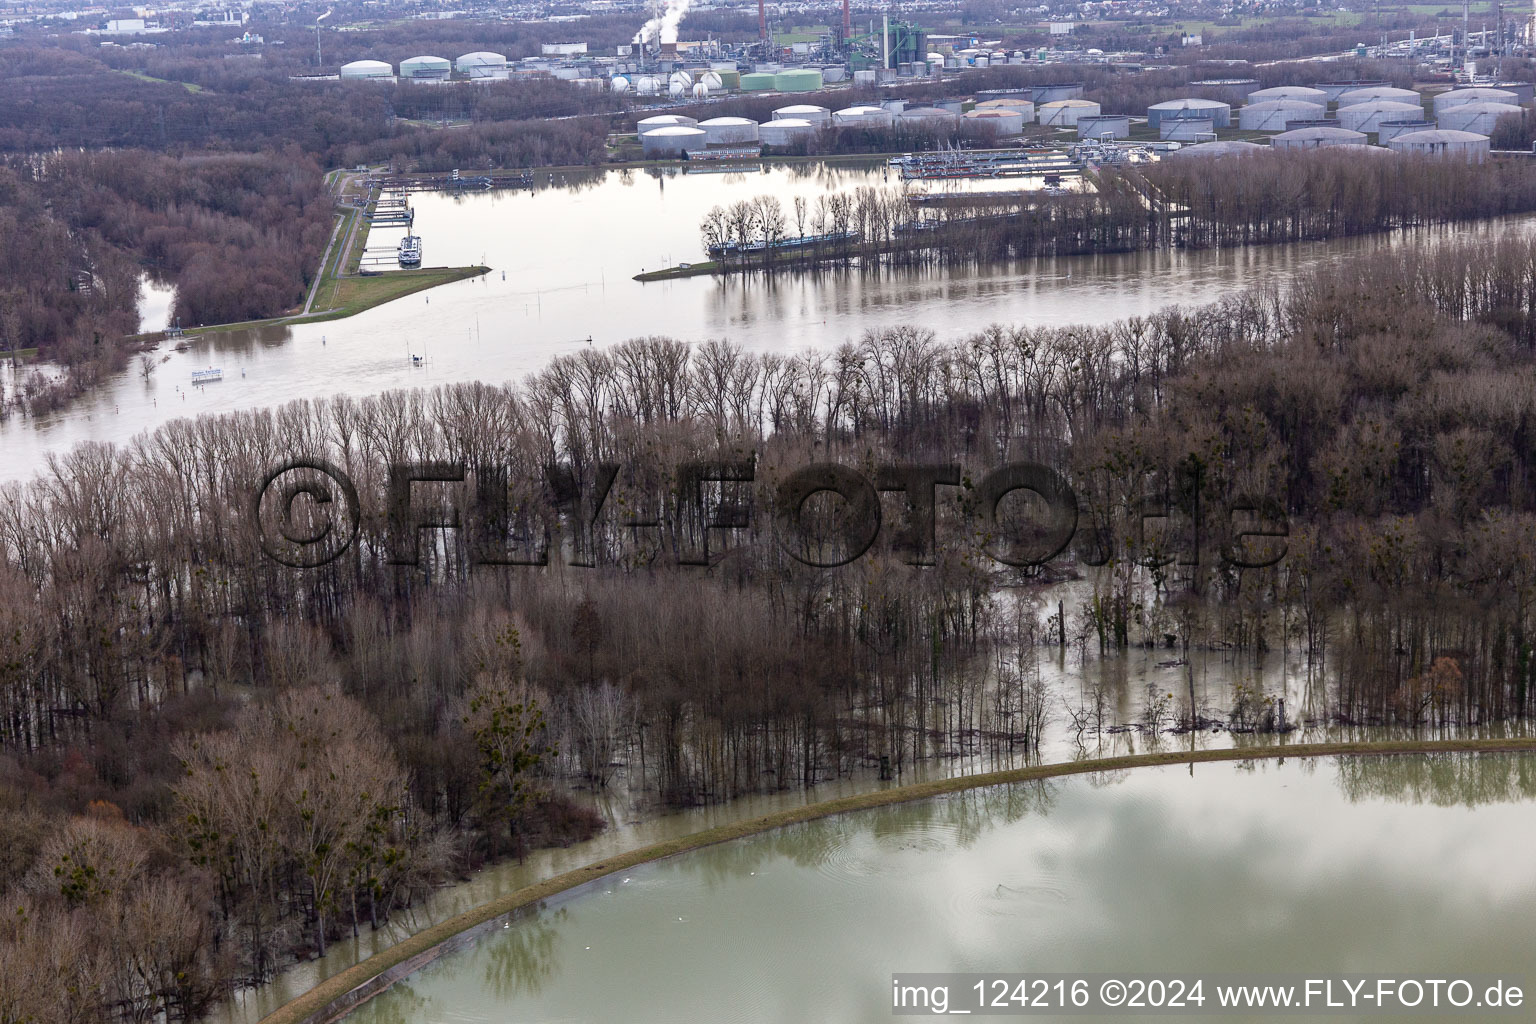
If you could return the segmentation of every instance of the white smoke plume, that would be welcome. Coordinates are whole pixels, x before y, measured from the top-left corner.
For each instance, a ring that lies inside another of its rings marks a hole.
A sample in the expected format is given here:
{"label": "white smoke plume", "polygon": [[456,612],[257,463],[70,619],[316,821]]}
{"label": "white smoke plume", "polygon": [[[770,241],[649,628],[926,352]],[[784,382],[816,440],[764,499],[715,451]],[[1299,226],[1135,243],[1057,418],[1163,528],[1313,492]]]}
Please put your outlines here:
{"label": "white smoke plume", "polygon": [[691,0],[660,0],[652,4],[652,17],[633,38],[632,42],[643,44],[658,41],[665,43],[676,43],[678,36],[678,26],[687,13]]}

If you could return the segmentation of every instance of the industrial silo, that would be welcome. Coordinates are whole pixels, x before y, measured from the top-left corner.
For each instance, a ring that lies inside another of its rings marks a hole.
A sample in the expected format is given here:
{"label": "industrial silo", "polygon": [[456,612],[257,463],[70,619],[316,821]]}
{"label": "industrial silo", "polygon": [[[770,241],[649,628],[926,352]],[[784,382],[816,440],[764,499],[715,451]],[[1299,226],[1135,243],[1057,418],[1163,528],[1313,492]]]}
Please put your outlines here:
{"label": "industrial silo", "polygon": [[1022,132],[1025,121],[1022,112],[1001,108],[974,109],[962,115],[962,121],[967,127],[998,136],[1018,135]]}
{"label": "industrial silo", "polygon": [[822,71],[815,69],[788,69],[775,74],[773,88],[780,92],[808,92],[820,90],[823,85]]}
{"label": "industrial silo", "polygon": [[1414,91],[1387,86],[1378,86],[1349,90],[1339,95],[1336,100],[1339,109],[1362,104],[1383,101],[1414,104],[1422,106],[1422,95]]}
{"label": "industrial silo", "polygon": [[669,125],[641,133],[640,140],[644,156],[652,158],[677,158],[686,153],[704,149],[707,143],[706,132],[701,128],[683,125]]}
{"label": "industrial silo", "polygon": [[453,65],[448,59],[432,56],[419,56],[403,61],[400,66],[400,76],[403,80],[413,82],[444,81],[450,77]]}
{"label": "industrial silo", "polygon": [[1387,145],[1391,139],[1399,135],[1423,131],[1432,130],[1437,127],[1434,122],[1422,119],[1396,121],[1383,121],[1378,126],[1377,132],[1378,144]]}
{"label": "industrial silo", "polygon": [[820,126],[807,120],[798,118],[777,118],[763,123],[759,127],[759,135],[761,143],[766,146],[786,146],[803,139],[815,138]]}
{"label": "industrial silo", "polygon": [[741,75],[740,83],[742,91],[772,91],[775,87],[775,75],[768,73],[754,72]]}
{"label": "industrial silo", "polygon": [[789,119],[806,121],[814,124],[821,124],[828,123],[831,119],[831,112],[825,107],[809,104],[796,104],[775,109],[771,117],[775,120]]}
{"label": "industrial silo", "polygon": [[486,51],[478,51],[460,56],[456,63],[456,68],[459,73],[471,79],[487,79],[506,78],[508,74],[507,57],[502,54]]}
{"label": "industrial silo", "polygon": [[729,116],[710,119],[700,122],[697,126],[706,133],[707,142],[712,145],[732,145],[749,144],[759,141],[759,126],[757,122],[746,118]]}
{"label": "industrial silo", "polygon": [[1129,115],[1104,115],[1078,117],[1076,124],[1079,139],[1100,140],[1107,138],[1120,139],[1128,138],[1130,125]]}
{"label": "industrial silo", "polygon": [[1326,109],[1322,104],[1307,101],[1286,99],[1262,101],[1240,108],[1238,112],[1239,127],[1244,130],[1281,132],[1286,130],[1289,122],[1322,119]]}
{"label": "industrial silo", "polygon": [[1067,99],[1044,102],[1036,107],[1041,125],[1062,126],[1075,126],[1079,118],[1085,116],[1098,116],[1101,112],[1100,105],[1095,102],[1078,99]]}
{"label": "industrial silo", "polygon": [[1451,107],[1441,113],[1436,119],[1438,128],[1445,130],[1491,135],[1499,118],[1509,114],[1520,115],[1523,109],[1513,104],[1490,102],[1473,102]]}
{"label": "industrial silo", "polygon": [[1434,114],[1438,117],[1451,108],[1475,102],[1489,102],[1519,105],[1517,94],[1512,91],[1495,88],[1464,88],[1433,95],[1432,102]]}
{"label": "industrial silo", "polygon": [[1474,162],[1481,162],[1489,157],[1490,139],[1482,134],[1456,130],[1438,129],[1400,135],[1390,141],[1389,146],[1394,151],[1412,155],[1459,157]]}
{"label": "industrial silo", "polygon": [[1158,123],[1159,139],[1170,141],[1189,142],[1197,142],[1215,133],[1216,127],[1214,119],[1207,117],[1165,117]]}
{"label": "industrial silo", "polygon": [[1381,122],[1420,119],[1424,114],[1422,105],[1386,100],[1374,100],[1342,107],[1337,111],[1340,127],[1357,132],[1372,133],[1377,131]]}
{"label": "industrial silo", "polygon": [[1366,137],[1363,133],[1342,128],[1318,127],[1308,127],[1285,132],[1275,136],[1269,141],[1274,149],[1310,149],[1334,146],[1366,143]]}
{"label": "industrial silo", "polygon": [[887,128],[893,124],[894,116],[890,111],[878,106],[854,106],[837,110],[833,115],[833,124],[838,127]]}
{"label": "industrial silo", "polygon": [[1231,108],[1229,104],[1215,100],[1196,98],[1183,98],[1150,105],[1147,112],[1149,128],[1156,129],[1164,118],[1206,118],[1214,121],[1217,127],[1229,127],[1231,119]]}
{"label": "industrial silo", "polygon": [[1328,95],[1324,90],[1300,86],[1280,86],[1271,88],[1256,90],[1248,95],[1247,100],[1249,104],[1276,101],[1298,101],[1317,104],[1327,107]]}
{"label": "industrial silo", "polygon": [[339,75],[342,80],[392,80],[394,76],[393,70],[390,64],[375,60],[359,60],[340,66]]}

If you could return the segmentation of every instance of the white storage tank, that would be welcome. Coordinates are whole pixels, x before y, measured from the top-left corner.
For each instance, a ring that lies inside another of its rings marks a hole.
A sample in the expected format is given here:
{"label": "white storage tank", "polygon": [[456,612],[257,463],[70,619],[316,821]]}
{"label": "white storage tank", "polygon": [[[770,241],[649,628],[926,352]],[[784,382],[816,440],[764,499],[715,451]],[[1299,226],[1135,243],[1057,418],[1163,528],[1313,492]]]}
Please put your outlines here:
{"label": "white storage tank", "polygon": [[444,58],[432,56],[419,56],[403,61],[400,66],[400,75],[402,79],[413,82],[430,81],[442,81],[451,77],[452,63]]}
{"label": "white storage tank", "polygon": [[1453,107],[1476,102],[1489,102],[1519,105],[1520,101],[1515,92],[1498,88],[1464,88],[1441,93],[1432,97],[1433,110],[1436,118]]}
{"label": "white storage tank", "polygon": [[682,125],[670,125],[661,127],[642,133],[640,137],[643,152],[646,157],[659,158],[677,158],[686,153],[704,149],[707,143],[706,132],[701,128]]}
{"label": "white storage tank", "polygon": [[1388,145],[1394,151],[1412,155],[1456,157],[1474,162],[1482,162],[1489,157],[1490,139],[1485,135],[1463,131],[1439,129],[1398,135]]}
{"label": "white storage tank", "polygon": [[873,69],[866,69],[854,71],[852,77],[855,86],[875,86],[877,75]]}
{"label": "white storage tank", "polygon": [[1511,114],[1519,116],[1523,108],[1512,104],[1480,101],[1453,106],[1437,116],[1437,127],[1446,130],[1477,133],[1483,135],[1491,135],[1500,117]]}
{"label": "white storage tank", "polygon": [[636,126],[637,132],[642,134],[664,127],[686,126],[692,127],[697,125],[697,121],[685,115],[671,114],[664,114],[647,117],[639,120]]}
{"label": "white storage tank", "polygon": [[795,104],[774,110],[772,116],[773,120],[782,120],[787,119],[802,120],[815,124],[821,124],[828,123],[831,119],[831,113],[828,108],[816,105],[806,104]]}
{"label": "white storage tank", "polygon": [[940,127],[953,125],[957,123],[959,117],[954,112],[935,107],[917,107],[904,110],[897,116],[899,123],[905,126],[917,125],[929,127]]}
{"label": "white storage tank", "polygon": [[[1169,155],[1175,157],[1216,157],[1249,155],[1265,152],[1267,147],[1254,143],[1238,140],[1216,140],[1184,147]],[[1171,128],[1176,123],[1171,120],[1167,123]]]}
{"label": "white storage tank", "polygon": [[994,108],[990,109],[976,109],[962,115],[962,121],[968,126],[973,126],[998,136],[1018,135],[1022,132],[1025,121],[1022,113],[1016,110]]}
{"label": "white storage tank", "polygon": [[1239,127],[1245,130],[1281,132],[1285,131],[1289,122],[1321,119],[1326,111],[1325,106],[1319,103],[1289,99],[1262,101],[1240,108],[1238,112]]}
{"label": "white storage tank", "polygon": [[757,122],[746,118],[728,116],[709,119],[699,123],[698,127],[704,131],[708,143],[714,145],[747,144],[759,141],[759,126]]}
{"label": "white storage tank", "polygon": [[838,110],[833,115],[833,124],[840,127],[887,128],[893,125],[894,115],[880,106],[854,106]]}
{"label": "white storage tank", "polygon": [[1181,118],[1185,117],[1206,118],[1214,121],[1217,127],[1229,127],[1231,119],[1231,105],[1220,101],[1198,98],[1187,98],[1167,101],[1151,105],[1147,110],[1148,124],[1149,128],[1156,129],[1164,118]]}
{"label": "white storage tank", "polygon": [[1369,87],[1345,91],[1337,97],[1337,104],[1340,109],[1361,104],[1382,101],[1408,103],[1422,106],[1422,95],[1414,91],[1387,86]]}
{"label": "white storage tank", "polygon": [[456,62],[456,68],[459,73],[471,79],[486,79],[505,78],[509,75],[506,55],[488,51],[478,51],[460,56]]}
{"label": "white storage tank", "polygon": [[1100,105],[1095,102],[1078,99],[1051,100],[1036,107],[1041,125],[1060,126],[1075,126],[1079,118],[1085,116],[1098,116],[1101,112]]}
{"label": "white storage tank", "polygon": [[1211,118],[1181,117],[1168,117],[1161,120],[1158,126],[1159,136],[1162,140],[1186,142],[1198,142],[1204,137],[1215,133],[1216,128],[1215,121]]}
{"label": "white storage tank", "polygon": [[1386,100],[1369,101],[1340,108],[1337,113],[1340,127],[1357,132],[1375,133],[1382,122],[1421,119],[1424,113],[1422,105]]}
{"label": "white storage tank", "polygon": [[1399,135],[1436,129],[1437,125],[1433,122],[1421,119],[1397,121],[1384,121],[1379,124],[1377,134],[1379,144],[1386,145],[1394,138]]}
{"label": "white storage tank", "polygon": [[1309,149],[1343,145],[1362,144],[1366,142],[1366,137],[1363,133],[1342,128],[1328,127],[1309,127],[1292,130],[1275,136],[1269,141],[1274,149]]}
{"label": "white storage tank", "polygon": [[979,110],[990,109],[1000,109],[1013,110],[1019,112],[1026,123],[1033,123],[1036,118],[1036,106],[1034,102],[1026,99],[1010,98],[1003,98],[999,99],[988,100],[977,103],[975,109]]}
{"label": "white storage tank", "polygon": [[1328,94],[1320,89],[1301,86],[1279,86],[1255,91],[1248,95],[1247,101],[1250,105],[1263,102],[1280,101],[1296,101],[1319,104],[1326,107],[1328,100]]}
{"label": "white storage tank", "polygon": [[1120,139],[1127,138],[1129,134],[1130,120],[1128,115],[1098,115],[1081,117],[1076,122],[1077,132],[1079,139],[1100,140],[1105,138]]}
{"label": "white storage tank", "polygon": [[796,118],[776,118],[759,125],[759,135],[761,143],[766,146],[785,146],[802,139],[815,138],[820,126],[808,120]]}
{"label": "white storage tank", "polygon": [[339,77],[344,80],[392,80],[394,76],[392,67],[387,63],[375,60],[359,60],[341,66],[339,70]]}

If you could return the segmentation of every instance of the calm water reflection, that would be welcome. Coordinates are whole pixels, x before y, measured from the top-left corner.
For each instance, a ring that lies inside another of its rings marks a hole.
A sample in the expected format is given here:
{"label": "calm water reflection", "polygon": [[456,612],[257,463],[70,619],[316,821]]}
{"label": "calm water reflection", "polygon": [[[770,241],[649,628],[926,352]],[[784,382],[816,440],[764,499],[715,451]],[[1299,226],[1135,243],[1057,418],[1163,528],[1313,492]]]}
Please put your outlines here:
{"label": "calm water reflection", "polygon": [[347,1019],[352,1024],[535,1021],[885,1021],[890,973],[898,971],[1302,971],[1319,973],[1526,973],[1536,952],[1536,886],[1528,854],[1536,840],[1536,757],[1445,755],[1155,769],[993,789],[808,824],[699,852],[602,881],[423,971]]}
{"label": "calm water reflection", "polygon": [[[716,204],[773,192],[790,211],[794,197],[889,183],[882,167],[813,167],[695,176],[614,170],[548,184],[534,191],[413,196],[427,266],[486,264],[494,269],[485,277],[410,296],[344,321],[195,338],[184,353],[163,345],[148,380],[132,369],[65,411],[36,421],[15,419],[0,427],[0,481],[31,475],[46,456],[83,440],[121,440],[177,416],[269,406],[297,399],[475,379],[498,382],[517,379],[562,352],[658,333],[695,341],[725,337],[751,350],[831,348],[872,328],[915,323],[931,327],[944,340],[963,336],[993,322],[1047,324],[1103,322],[1178,304],[1205,303],[1250,285],[1285,282],[1299,272],[1401,240],[1390,237],[1251,249],[1029,261],[979,268],[878,271],[842,270],[774,277],[692,278],[644,285],[631,279],[640,270],[700,258],[698,222]],[[190,392],[190,373],[212,365],[224,368],[225,381]],[[164,317],[169,294],[156,290],[145,297],[145,317]],[[400,231],[382,231],[372,244],[391,244]],[[407,356],[424,352],[427,365],[413,368]],[[1507,225],[1457,231],[1508,230]]]}

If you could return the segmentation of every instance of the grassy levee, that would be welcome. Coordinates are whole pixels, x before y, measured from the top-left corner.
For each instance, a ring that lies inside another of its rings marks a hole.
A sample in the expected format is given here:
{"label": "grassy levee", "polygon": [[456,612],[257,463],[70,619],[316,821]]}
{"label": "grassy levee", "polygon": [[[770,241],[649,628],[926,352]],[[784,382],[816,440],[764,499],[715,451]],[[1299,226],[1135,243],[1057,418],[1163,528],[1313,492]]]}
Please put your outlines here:
{"label": "grassy levee", "polygon": [[1163,752],[1051,764],[943,779],[820,802],[706,830],[632,850],[527,886],[428,928],[330,978],[262,1019],[261,1024],[330,1024],[411,973],[469,942],[511,915],[551,897],[619,871],[697,849],[820,818],[996,785],[1134,768],[1259,759],[1402,754],[1536,752],[1536,738],[1286,744],[1263,747]]}

